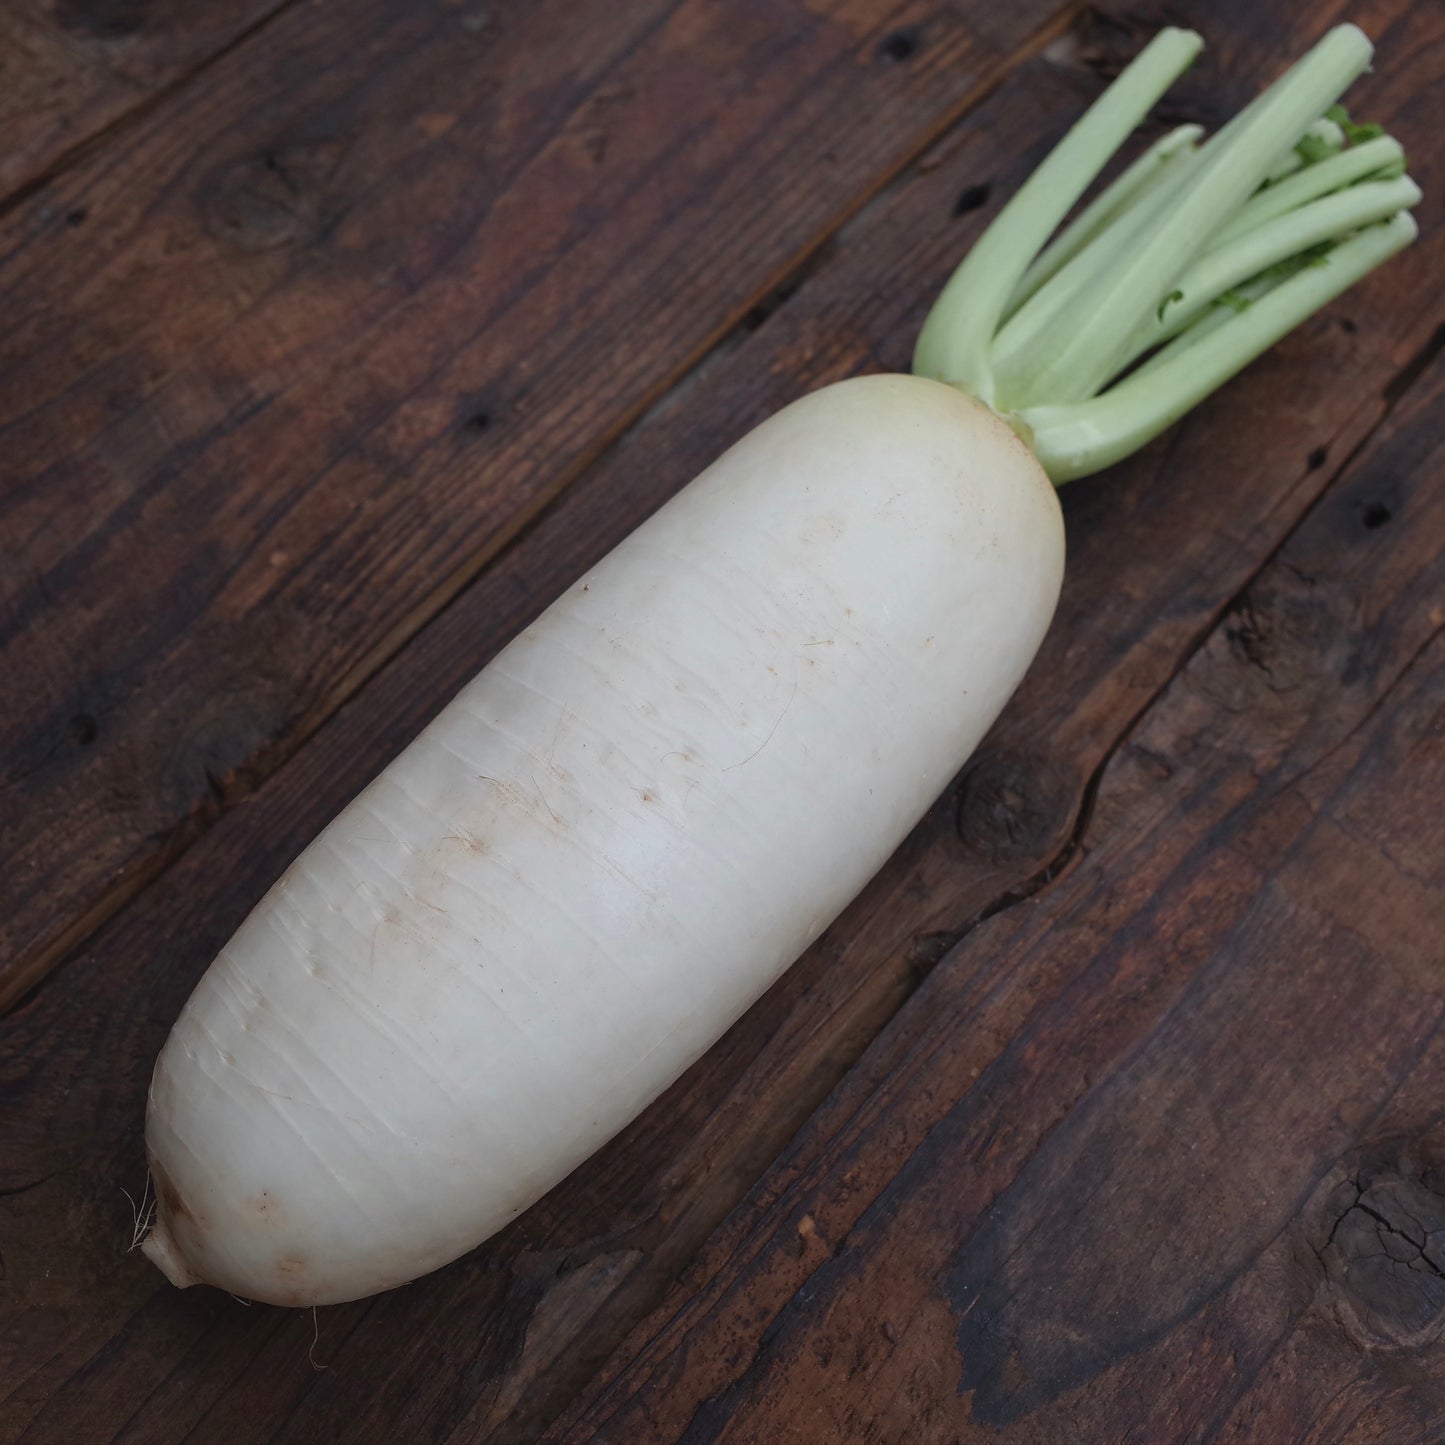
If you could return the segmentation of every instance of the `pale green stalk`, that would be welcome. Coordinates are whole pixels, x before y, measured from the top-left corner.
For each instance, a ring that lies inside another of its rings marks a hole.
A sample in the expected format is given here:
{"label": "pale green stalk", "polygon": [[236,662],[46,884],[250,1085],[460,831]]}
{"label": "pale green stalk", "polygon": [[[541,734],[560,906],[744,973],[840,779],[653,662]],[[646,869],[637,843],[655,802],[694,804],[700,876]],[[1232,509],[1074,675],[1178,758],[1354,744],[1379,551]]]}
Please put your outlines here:
{"label": "pale green stalk", "polygon": [[1010,299],[1005,314],[1011,314],[1129,207],[1153,191],[1172,170],[1180,157],[1191,153],[1204,132],[1198,124],[1184,124],[1167,133],[1145,151],[1068,226],[1029,266]]}
{"label": "pale green stalk", "polygon": [[1364,230],[1332,251],[1321,266],[1305,268],[1156,368],[1125,379],[1102,396],[1080,404],[1034,406],[1017,414],[1017,423],[1051,478],[1060,483],[1095,472],[1137,451],[1310,315],[1413,240],[1418,232],[1412,216],[1404,212]]}
{"label": "pale green stalk", "polygon": [[1403,166],[1405,153],[1399,143],[1389,136],[1381,136],[1299,170],[1286,179],[1266,187],[1256,193],[1212,239],[1211,247],[1216,248],[1293,209],[1380,172]]}
{"label": "pale green stalk", "polygon": [[960,383],[987,404],[991,404],[993,388],[987,350],[1009,298],[1030,262],[1117,149],[1199,51],[1203,42],[1195,33],[1168,28],[1159,34],[1077,123],[1004,208],[949,281],[924,326],[915,352],[914,371]]}
{"label": "pale green stalk", "polygon": [[1219,299],[1193,323],[1128,372],[1131,380],[1151,373],[1166,364],[1173,358],[1227,323],[1237,315],[1283,283],[1288,277],[1282,274],[1267,274],[1252,279],[1233,290],[1226,299]]}
{"label": "pale green stalk", "polygon": [[1418,186],[1407,176],[1395,180],[1368,182],[1338,191],[1278,217],[1202,256],[1179,278],[1171,295],[1135,338],[1125,362],[1177,334],[1218,297],[1252,277],[1296,255],[1416,205],[1422,197]]}
{"label": "pale green stalk", "polygon": [[1181,155],[1161,184],[1116,218],[1113,224],[1098,234],[1050,278],[1013,314],[999,331],[990,352],[996,392],[1005,403],[1038,365],[1045,339],[1056,335],[1082,297],[1106,284],[1119,267],[1121,258],[1134,250],[1174,207],[1194,180],[1201,161],[1197,152]]}
{"label": "pale green stalk", "polygon": [[1285,151],[1266,174],[1266,184],[1273,184],[1297,171],[1303,166],[1342,149],[1347,139],[1342,128],[1329,118],[1321,118],[1311,124],[1300,138]]}

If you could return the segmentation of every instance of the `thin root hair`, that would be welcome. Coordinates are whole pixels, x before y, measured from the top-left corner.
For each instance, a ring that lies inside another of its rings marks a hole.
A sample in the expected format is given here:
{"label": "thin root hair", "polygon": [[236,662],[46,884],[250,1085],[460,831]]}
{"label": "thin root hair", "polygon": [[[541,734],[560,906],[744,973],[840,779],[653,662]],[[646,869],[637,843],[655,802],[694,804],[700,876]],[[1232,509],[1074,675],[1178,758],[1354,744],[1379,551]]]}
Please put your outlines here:
{"label": "thin root hair", "polygon": [[118,1186],[131,1205],[133,1216],[133,1230],[130,1242],[124,1252],[129,1254],[139,1247],[149,1233],[154,1217],[158,1200],[152,1196],[152,1177],[148,1168],[143,1192],[139,1204],[124,1186]]}

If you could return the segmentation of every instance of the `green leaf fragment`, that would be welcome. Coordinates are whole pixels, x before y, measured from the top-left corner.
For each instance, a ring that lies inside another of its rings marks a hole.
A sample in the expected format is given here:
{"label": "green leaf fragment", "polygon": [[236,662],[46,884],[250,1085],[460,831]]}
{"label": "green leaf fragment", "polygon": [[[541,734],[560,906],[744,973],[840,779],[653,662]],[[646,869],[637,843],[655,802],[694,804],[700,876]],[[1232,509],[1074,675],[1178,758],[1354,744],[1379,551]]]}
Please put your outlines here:
{"label": "green leaf fragment", "polygon": [[1296,144],[1295,149],[1306,164],[1314,164],[1337,153],[1339,147],[1333,146],[1327,138],[1308,133]]}
{"label": "green leaf fragment", "polygon": [[1376,123],[1356,123],[1351,120],[1346,107],[1337,103],[1326,110],[1324,118],[1338,125],[1351,145],[1357,145],[1385,134],[1384,126]]}

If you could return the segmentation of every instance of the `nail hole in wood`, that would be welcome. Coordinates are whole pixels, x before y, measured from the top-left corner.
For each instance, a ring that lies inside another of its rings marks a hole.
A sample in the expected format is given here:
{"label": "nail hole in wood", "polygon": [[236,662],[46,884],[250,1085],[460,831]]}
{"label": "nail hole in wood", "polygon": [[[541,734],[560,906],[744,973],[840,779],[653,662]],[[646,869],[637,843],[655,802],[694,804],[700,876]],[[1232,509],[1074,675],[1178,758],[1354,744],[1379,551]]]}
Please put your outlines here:
{"label": "nail hole in wood", "polygon": [[956,201],[950,213],[956,218],[981,208],[988,202],[991,192],[991,184],[986,182],[965,188]]}
{"label": "nail hole in wood", "polygon": [[1376,530],[1391,520],[1392,513],[1388,506],[1379,502],[1374,502],[1365,507],[1362,514],[1362,525],[1369,530]]}
{"label": "nail hole in wood", "polygon": [[1310,471],[1317,470],[1325,464],[1328,456],[1328,447],[1320,446],[1310,452],[1307,459],[1307,466]]}

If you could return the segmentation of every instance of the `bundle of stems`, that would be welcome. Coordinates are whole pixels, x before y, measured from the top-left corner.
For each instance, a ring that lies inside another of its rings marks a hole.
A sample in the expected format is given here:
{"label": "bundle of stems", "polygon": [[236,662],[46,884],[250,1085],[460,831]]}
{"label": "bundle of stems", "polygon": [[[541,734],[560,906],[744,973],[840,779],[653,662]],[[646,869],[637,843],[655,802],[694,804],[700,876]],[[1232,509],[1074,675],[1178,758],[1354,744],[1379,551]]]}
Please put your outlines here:
{"label": "bundle of stems", "polygon": [[1311,51],[1211,138],[1197,125],[1178,126],[1153,144],[1062,229],[1065,219],[1148,112],[1202,48],[1197,33],[1163,30],[1095,103],[997,216],[947,285],[921,331],[913,371],[959,385],[1007,419],[1058,483],[1097,471],[1138,449],[1303,320],[1415,237],[1410,210],[1421,199],[1399,144],[1376,126],[1355,125],[1337,100],[1369,64],[1373,49],[1361,30],[1345,24],[1330,31]]}

